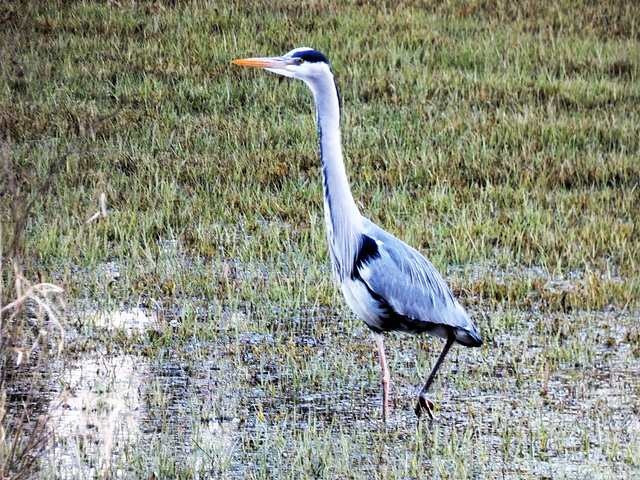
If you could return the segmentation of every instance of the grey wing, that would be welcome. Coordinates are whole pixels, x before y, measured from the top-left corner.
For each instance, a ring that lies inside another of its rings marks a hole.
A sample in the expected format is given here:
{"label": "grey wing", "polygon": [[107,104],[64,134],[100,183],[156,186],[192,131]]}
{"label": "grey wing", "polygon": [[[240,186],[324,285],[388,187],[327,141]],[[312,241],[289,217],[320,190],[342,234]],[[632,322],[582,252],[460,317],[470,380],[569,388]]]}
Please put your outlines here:
{"label": "grey wing", "polygon": [[[417,251],[366,219],[363,219],[363,234],[375,242],[377,249],[377,255],[370,255],[356,266],[358,275],[370,293],[386,310],[380,319],[382,330],[400,330],[415,333],[426,332],[444,338],[453,330],[457,341],[466,346],[478,346],[482,344],[482,340],[477,329],[463,308],[457,301],[442,277],[431,263]],[[385,325],[385,314],[389,321],[389,325]],[[392,329],[393,324],[400,326]]]}

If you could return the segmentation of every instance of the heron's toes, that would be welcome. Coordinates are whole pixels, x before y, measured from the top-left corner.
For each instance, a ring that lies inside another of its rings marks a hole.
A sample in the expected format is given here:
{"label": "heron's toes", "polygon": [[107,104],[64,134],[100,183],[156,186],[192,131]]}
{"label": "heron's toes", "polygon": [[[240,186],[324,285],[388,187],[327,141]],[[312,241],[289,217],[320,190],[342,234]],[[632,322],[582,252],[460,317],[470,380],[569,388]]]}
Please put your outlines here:
{"label": "heron's toes", "polygon": [[424,394],[419,394],[418,401],[416,407],[415,412],[418,418],[422,417],[421,416],[423,411],[426,411],[430,419],[433,419],[434,417],[433,409],[434,405]]}

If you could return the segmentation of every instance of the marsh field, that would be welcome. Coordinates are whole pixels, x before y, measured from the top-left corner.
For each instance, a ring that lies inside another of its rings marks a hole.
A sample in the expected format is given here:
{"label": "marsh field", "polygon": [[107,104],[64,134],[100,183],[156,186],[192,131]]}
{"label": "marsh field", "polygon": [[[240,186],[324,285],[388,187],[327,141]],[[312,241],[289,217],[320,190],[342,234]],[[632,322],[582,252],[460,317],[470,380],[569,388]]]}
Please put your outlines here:
{"label": "marsh field", "polygon": [[[0,302],[0,477],[63,479],[124,478],[636,479],[640,477],[640,9],[638,2],[330,1],[86,2],[0,2],[0,246],[2,252]],[[341,96],[345,158],[354,196],[364,215],[424,253],[441,272],[482,333],[485,343],[479,350],[454,346],[430,392],[437,408],[435,421],[418,421],[413,412],[415,399],[443,345],[437,338],[389,335],[386,341],[392,384],[389,422],[382,423],[380,374],[375,344],[365,325],[348,309],[332,279],[325,235],[315,109],[305,84],[230,64],[234,58],[282,54],[297,46],[311,46],[329,56]]]}

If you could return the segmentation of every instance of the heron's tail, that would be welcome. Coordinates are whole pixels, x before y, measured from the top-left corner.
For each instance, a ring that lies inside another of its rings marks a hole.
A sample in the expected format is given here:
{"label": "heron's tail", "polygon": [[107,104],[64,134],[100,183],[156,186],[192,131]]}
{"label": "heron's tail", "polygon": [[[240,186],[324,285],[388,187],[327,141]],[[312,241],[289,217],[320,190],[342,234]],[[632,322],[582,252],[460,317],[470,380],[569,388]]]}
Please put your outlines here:
{"label": "heron's tail", "polygon": [[468,347],[479,347],[484,343],[475,325],[471,324],[470,327],[472,328],[457,328],[455,334],[455,338],[456,342]]}

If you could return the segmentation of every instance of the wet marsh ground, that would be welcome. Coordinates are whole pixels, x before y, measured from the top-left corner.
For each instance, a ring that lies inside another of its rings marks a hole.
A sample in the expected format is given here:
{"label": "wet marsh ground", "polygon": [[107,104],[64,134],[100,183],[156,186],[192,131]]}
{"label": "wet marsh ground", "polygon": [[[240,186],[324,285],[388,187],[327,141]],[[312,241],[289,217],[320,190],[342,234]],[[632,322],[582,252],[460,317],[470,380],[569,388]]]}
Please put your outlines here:
{"label": "wet marsh ground", "polygon": [[[0,132],[22,196],[35,199],[21,250],[25,276],[65,287],[64,345],[39,388],[45,401],[35,413],[50,412],[49,436],[30,475],[49,478],[640,478],[640,234],[639,8],[631,1],[591,6],[577,2],[497,3],[409,2],[401,6],[355,2],[192,2],[186,4],[68,2],[0,5],[2,41]],[[280,54],[300,45],[313,46],[330,57],[343,103],[343,141],[353,193],[363,213],[428,256],[445,277],[482,332],[486,344],[480,349],[453,348],[432,390],[437,420],[419,423],[412,412],[416,396],[441,348],[438,339],[390,335],[387,342],[392,378],[390,422],[382,424],[379,370],[374,344],[365,326],[348,310],[332,281],[324,230],[317,138],[312,100],[304,84],[230,65],[232,58]],[[3,395],[3,428],[10,440],[12,419],[21,417],[25,386],[14,380],[35,368],[3,350],[3,368],[16,370]],[[0,196],[2,245],[10,245],[15,211],[7,194]],[[61,164],[46,194],[39,196],[38,188],[55,162]],[[106,215],[85,223],[100,207],[100,195],[106,198]],[[3,459],[12,441],[2,441]]]}

